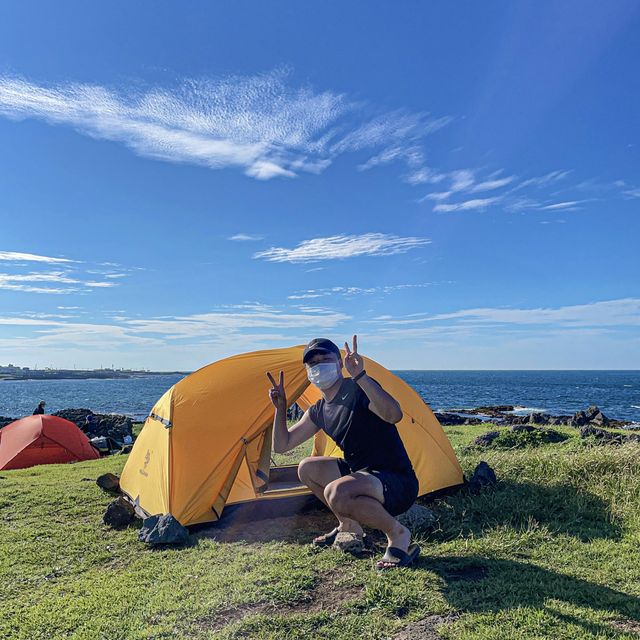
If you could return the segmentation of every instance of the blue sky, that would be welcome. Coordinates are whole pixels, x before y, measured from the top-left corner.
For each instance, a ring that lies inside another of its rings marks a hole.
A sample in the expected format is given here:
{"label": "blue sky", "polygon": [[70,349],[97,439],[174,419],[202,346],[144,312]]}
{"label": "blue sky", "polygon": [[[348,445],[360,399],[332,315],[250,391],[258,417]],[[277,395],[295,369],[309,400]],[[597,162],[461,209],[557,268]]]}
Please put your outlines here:
{"label": "blue sky", "polygon": [[0,24],[0,364],[65,367],[106,366],[188,370],[241,351],[303,343],[318,334],[340,342],[358,332],[362,351],[392,368],[455,369],[543,368],[639,368],[640,359],[640,123],[639,114],[640,12],[634,2],[335,2],[51,3],[3,2]]}

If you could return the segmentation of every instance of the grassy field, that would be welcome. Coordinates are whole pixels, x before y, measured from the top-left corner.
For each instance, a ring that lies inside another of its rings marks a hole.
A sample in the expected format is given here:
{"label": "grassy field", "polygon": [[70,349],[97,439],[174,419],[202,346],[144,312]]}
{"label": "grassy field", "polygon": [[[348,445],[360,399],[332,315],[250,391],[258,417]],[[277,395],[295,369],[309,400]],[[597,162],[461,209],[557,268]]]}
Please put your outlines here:
{"label": "grassy field", "polygon": [[[100,518],[111,497],[95,486],[95,478],[106,471],[121,472],[126,455],[70,465],[54,465],[0,473],[0,639],[34,639],[287,638],[368,639],[381,638],[532,639],[640,638],[640,446],[630,444],[619,447],[586,447],[571,429],[563,430],[573,437],[562,443],[515,450],[480,450],[467,446],[484,427],[452,427],[447,429],[467,473],[483,458],[497,470],[500,486],[474,495],[465,490],[430,505],[439,518],[435,529],[418,535],[424,551],[416,568],[380,573],[373,569],[378,552],[358,559],[333,550],[315,551],[308,543],[314,535],[333,526],[329,514],[319,512],[246,525],[204,529],[193,535],[191,545],[178,549],[151,550],[136,540],[136,527],[117,532],[104,526]],[[299,450],[288,462],[307,453]]]}

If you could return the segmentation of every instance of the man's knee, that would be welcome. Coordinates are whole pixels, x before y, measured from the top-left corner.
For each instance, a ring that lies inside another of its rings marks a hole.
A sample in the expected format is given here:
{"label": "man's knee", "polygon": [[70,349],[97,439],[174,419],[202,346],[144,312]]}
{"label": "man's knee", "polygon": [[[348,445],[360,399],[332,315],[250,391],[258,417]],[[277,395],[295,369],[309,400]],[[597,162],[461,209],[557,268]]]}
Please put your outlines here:
{"label": "man's knee", "polygon": [[344,511],[352,497],[352,493],[347,482],[343,482],[342,478],[331,482],[324,488],[324,496],[330,507],[338,511]]}
{"label": "man's knee", "polygon": [[308,480],[313,479],[312,472],[313,467],[314,459],[313,457],[307,457],[299,462],[297,470],[299,480],[306,485]]}

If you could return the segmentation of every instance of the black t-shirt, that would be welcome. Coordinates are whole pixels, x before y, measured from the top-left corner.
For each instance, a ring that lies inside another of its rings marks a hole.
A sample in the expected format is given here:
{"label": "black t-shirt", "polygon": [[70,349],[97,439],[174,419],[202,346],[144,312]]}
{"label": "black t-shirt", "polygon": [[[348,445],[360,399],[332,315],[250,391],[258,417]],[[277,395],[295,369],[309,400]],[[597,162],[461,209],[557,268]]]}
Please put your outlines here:
{"label": "black t-shirt", "polygon": [[369,398],[352,378],[344,378],[336,396],[329,402],[322,398],[309,408],[309,414],[315,425],[327,433],[344,452],[345,460],[353,472],[367,468],[374,470],[413,473],[411,462],[395,425],[383,420],[369,409]]}

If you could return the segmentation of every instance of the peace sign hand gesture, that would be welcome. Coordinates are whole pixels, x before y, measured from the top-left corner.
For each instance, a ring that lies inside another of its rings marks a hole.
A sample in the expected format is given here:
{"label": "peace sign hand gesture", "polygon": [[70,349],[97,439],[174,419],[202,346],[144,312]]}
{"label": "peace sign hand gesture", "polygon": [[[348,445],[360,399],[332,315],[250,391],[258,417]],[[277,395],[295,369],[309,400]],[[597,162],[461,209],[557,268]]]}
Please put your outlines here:
{"label": "peace sign hand gesture", "polygon": [[282,409],[286,408],[286,397],[284,385],[284,374],[282,369],[279,374],[279,382],[277,383],[269,371],[267,375],[273,387],[269,390],[269,396],[271,401],[276,408]]}
{"label": "peace sign hand gesture", "polygon": [[347,354],[344,361],[345,367],[350,376],[354,377],[364,370],[364,363],[363,359],[357,351],[357,335],[353,335],[353,345],[351,350],[345,341],[345,350]]}

